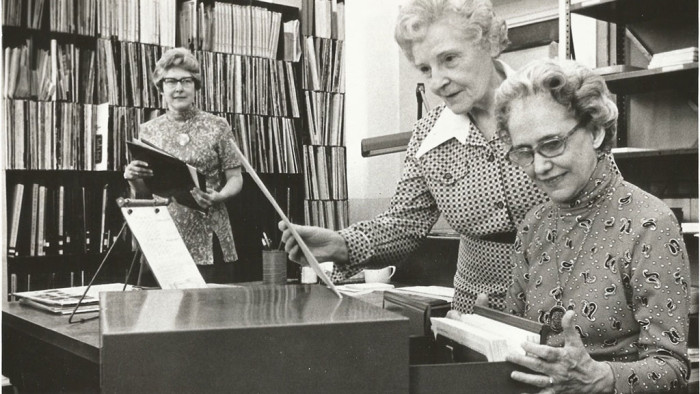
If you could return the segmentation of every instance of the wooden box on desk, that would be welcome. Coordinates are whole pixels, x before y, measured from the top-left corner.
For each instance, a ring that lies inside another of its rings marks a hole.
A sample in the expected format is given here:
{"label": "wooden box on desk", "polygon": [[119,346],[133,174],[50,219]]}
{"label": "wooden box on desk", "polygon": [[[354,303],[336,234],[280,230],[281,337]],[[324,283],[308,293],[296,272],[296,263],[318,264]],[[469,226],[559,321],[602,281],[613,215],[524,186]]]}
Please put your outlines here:
{"label": "wooden box on desk", "polygon": [[102,391],[106,393],[167,393],[178,392],[197,393],[250,393],[315,392],[352,393],[369,392],[408,393],[409,368],[408,319],[350,297],[339,299],[329,290],[319,285],[295,286],[290,285],[180,290],[145,291],[122,293],[103,293],[101,300],[102,313],[101,324],[101,363]]}

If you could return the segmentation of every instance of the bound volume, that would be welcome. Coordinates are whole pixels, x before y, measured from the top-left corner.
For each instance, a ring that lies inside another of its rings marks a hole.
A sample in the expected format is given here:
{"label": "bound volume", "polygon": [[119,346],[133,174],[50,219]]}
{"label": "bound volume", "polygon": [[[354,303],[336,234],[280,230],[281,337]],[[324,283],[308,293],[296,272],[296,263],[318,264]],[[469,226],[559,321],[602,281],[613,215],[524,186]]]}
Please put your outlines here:
{"label": "bound volume", "polygon": [[149,163],[149,167],[153,172],[153,176],[144,178],[145,183],[151,193],[163,197],[172,197],[180,204],[201,211],[205,210],[196,202],[190,193],[191,188],[197,187],[204,191],[206,187],[205,176],[194,167],[143,140],[127,141],[128,149],[134,159]]}

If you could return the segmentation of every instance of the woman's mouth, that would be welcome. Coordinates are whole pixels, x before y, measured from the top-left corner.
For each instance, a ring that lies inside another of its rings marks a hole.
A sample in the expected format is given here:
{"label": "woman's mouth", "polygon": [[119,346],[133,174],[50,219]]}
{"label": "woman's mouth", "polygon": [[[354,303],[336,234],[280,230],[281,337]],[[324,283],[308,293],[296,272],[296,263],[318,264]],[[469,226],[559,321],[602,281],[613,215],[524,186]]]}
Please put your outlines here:
{"label": "woman's mouth", "polygon": [[565,175],[565,173],[558,175],[546,178],[547,179],[538,178],[538,181],[545,186],[550,187],[550,188],[555,186],[562,180]]}

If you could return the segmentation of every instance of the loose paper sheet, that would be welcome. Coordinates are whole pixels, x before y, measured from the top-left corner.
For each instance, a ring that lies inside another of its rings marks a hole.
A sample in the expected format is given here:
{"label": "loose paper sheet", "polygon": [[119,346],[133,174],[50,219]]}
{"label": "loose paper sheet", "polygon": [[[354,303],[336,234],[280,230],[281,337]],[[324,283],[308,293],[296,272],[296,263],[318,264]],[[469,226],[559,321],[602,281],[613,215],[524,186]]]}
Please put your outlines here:
{"label": "loose paper sheet", "polygon": [[157,281],[162,289],[206,288],[207,286],[178,231],[166,207],[162,206],[151,206],[149,207],[122,207],[122,212],[152,270]]}

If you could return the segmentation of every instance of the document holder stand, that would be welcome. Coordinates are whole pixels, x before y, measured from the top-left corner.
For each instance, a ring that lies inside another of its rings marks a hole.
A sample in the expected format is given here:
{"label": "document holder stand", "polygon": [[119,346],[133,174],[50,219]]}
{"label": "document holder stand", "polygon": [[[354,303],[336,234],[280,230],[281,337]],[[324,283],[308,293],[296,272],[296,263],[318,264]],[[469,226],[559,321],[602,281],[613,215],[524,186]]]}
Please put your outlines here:
{"label": "document holder stand", "polygon": [[[510,378],[511,371],[517,370],[532,373],[527,369],[506,361],[500,362],[488,362],[484,356],[448,338],[439,335],[435,338],[428,336],[419,337],[415,336],[410,338],[410,381],[411,393],[419,394],[438,393],[461,393],[465,391],[465,387],[473,387],[478,384],[478,392],[483,393],[517,393],[533,391],[533,387],[514,380]],[[551,332],[548,326],[502,312],[479,306],[474,306],[474,313],[488,317],[523,329],[540,334],[540,342],[544,344]]]}
{"label": "document holder stand", "polygon": [[206,288],[207,286],[167,209],[170,199],[156,197],[152,200],[148,199],[129,199],[119,198],[117,202],[136,241],[159,285],[163,289]]}

